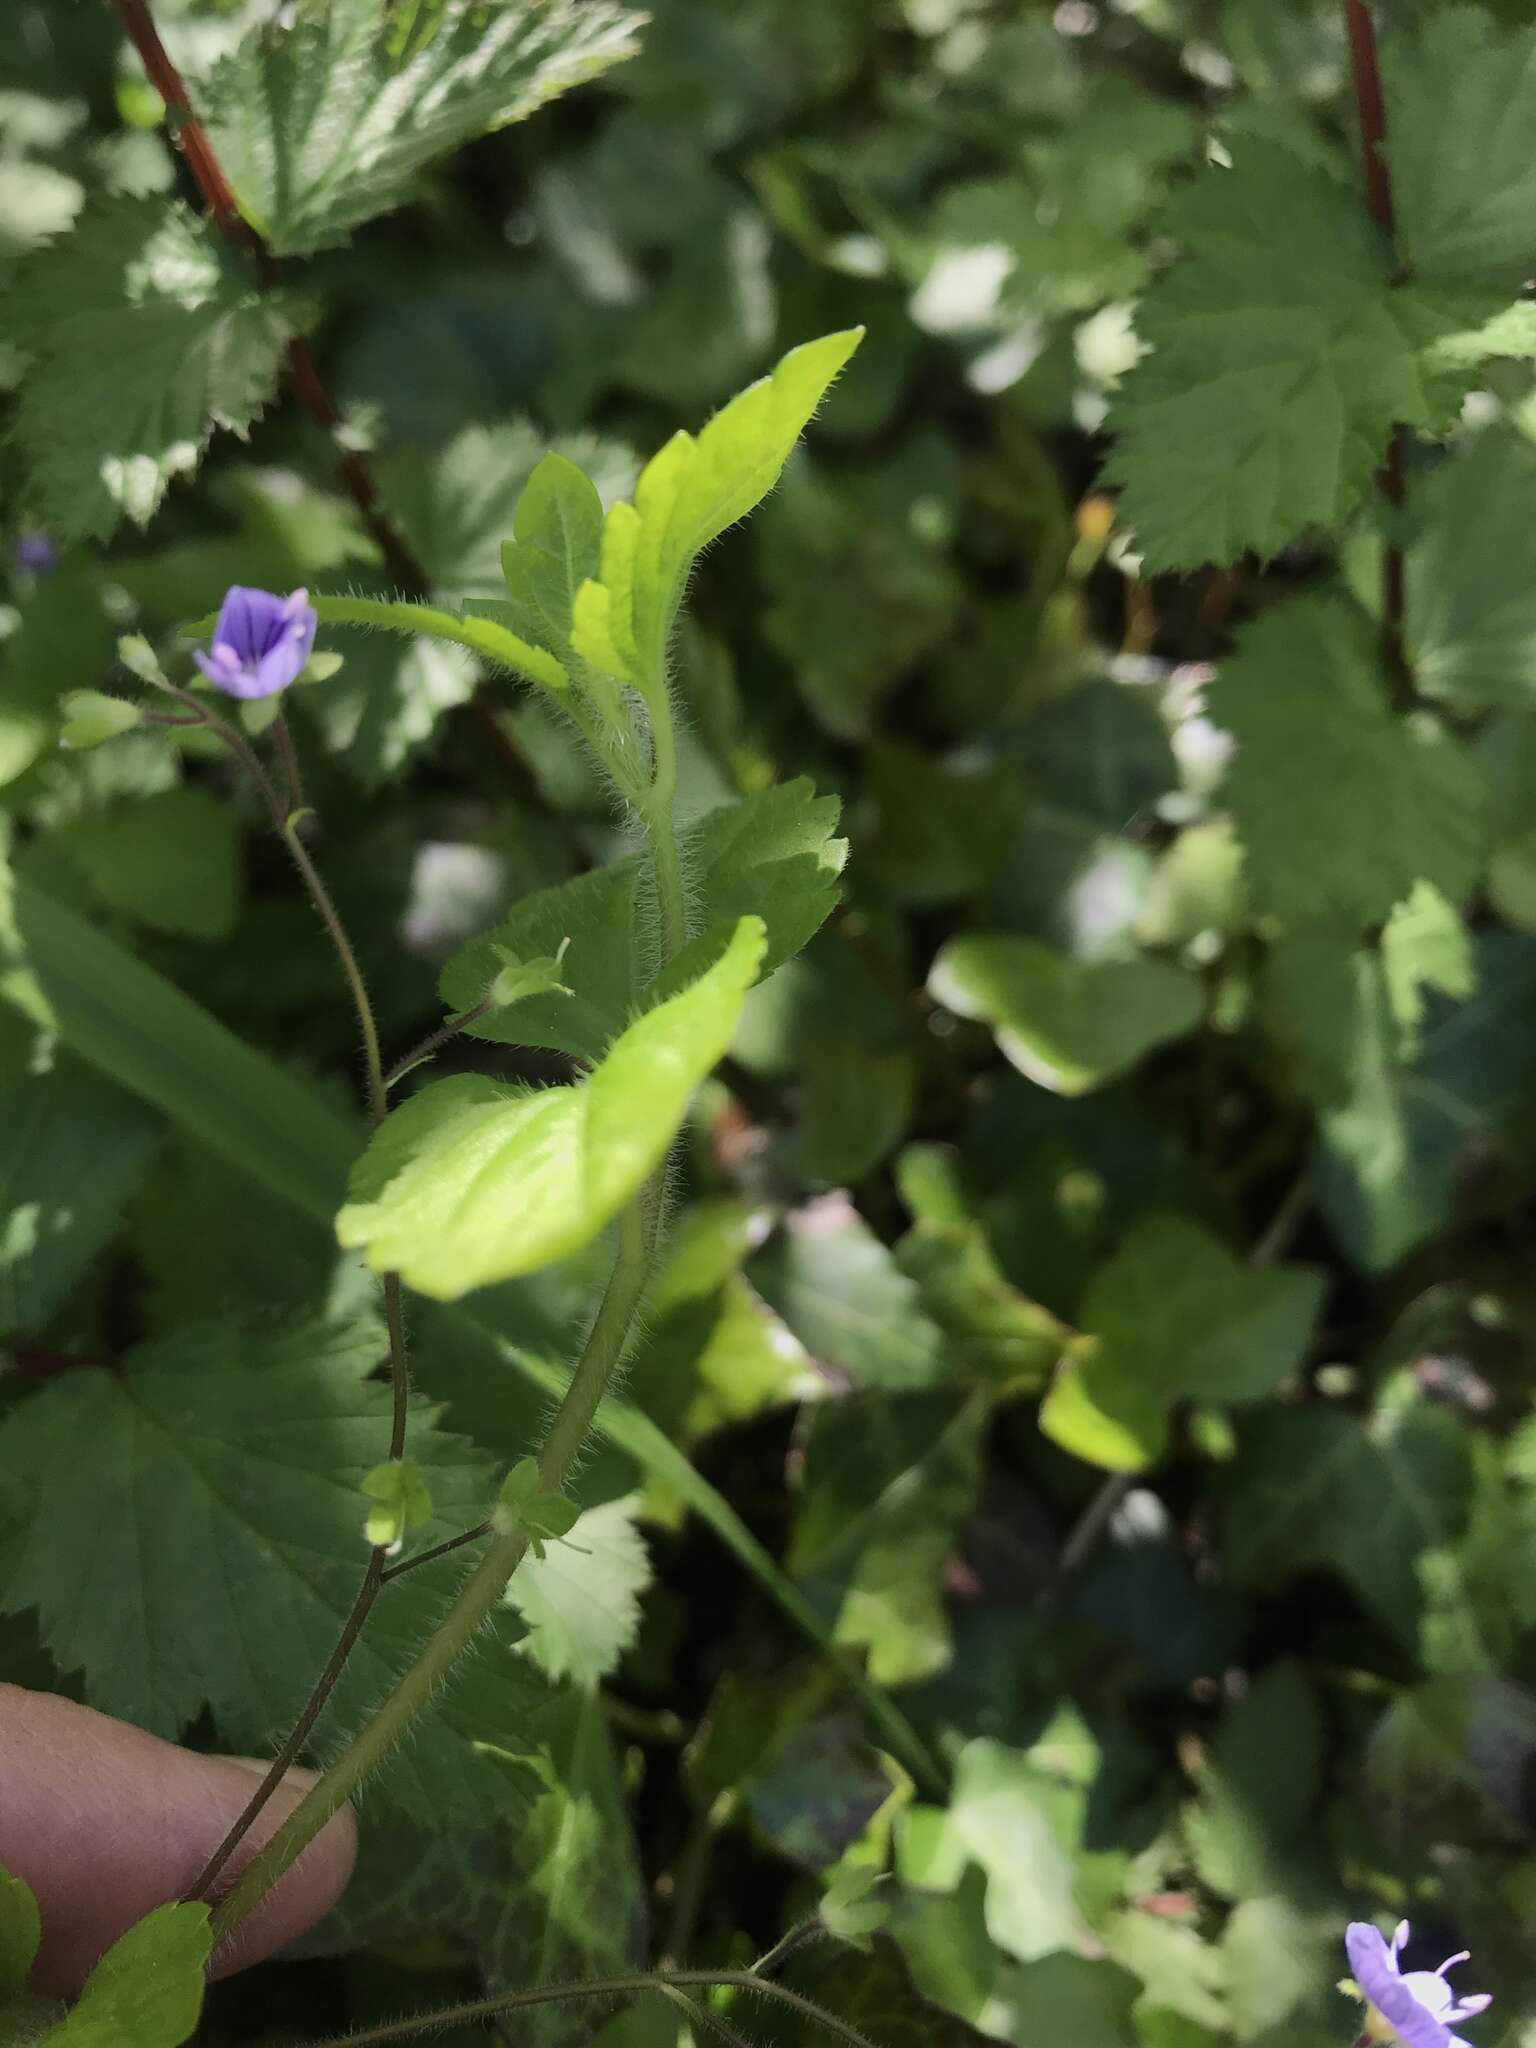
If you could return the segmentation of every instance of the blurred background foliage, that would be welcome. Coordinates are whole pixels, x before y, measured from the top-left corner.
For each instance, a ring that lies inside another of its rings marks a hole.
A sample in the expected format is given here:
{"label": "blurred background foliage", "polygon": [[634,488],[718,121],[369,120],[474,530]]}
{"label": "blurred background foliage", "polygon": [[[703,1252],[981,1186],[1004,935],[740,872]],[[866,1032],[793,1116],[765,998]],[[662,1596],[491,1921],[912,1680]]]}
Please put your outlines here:
{"label": "blurred background foliage", "polygon": [[[559,1651],[480,1670],[463,1722],[517,1754],[445,1828],[385,1796],[367,1804],[358,1881],[309,1954],[217,1989],[203,2039],[273,2042],[504,1984],[663,1956],[741,1968],[852,1864],[891,1871],[872,1949],[809,1949],[788,1975],[887,2045],[1000,2039],[1027,2048],[1338,2048],[1356,2023],[1336,1989],[1348,1916],[1409,1914],[1437,1956],[1466,1942],[1497,2001],[1479,2041],[1530,2043],[1536,1542],[1531,1259],[1536,1178],[1536,885],[1530,712],[1511,707],[1470,737],[1491,795],[1486,850],[1427,871],[1365,954],[1276,926],[1250,889],[1228,802],[1231,743],[1201,695],[1234,630],[1307,585],[1371,586],[1373,525],[1293,547],[1272,564],[1148,580],[1096,479],[1109,395],[1136,360],[1135,298],[1170,258],[1159,206],[1207,152],[1255,136],[1322,151],[1352,146],[1340,10],[1293,0],[656,0],[632,60],[430,171],[414,202],[289,272],[327,376],[434,591],[492,595],[520,484],[548,444],[622,492],[642,458],[808,336],[861,321],[869,336],[776,496],[709,558],[678,653],[690,812],[802,775],[844,800],[845,902],[807,952],[761,990],[691,1133],[680,1228],[629,1388],[913,1722],[942,1769],[916,1784],[808,1642],[666,1479],[607,1445],[583,1474],[600,1611],[555,1586]],[[18,868],[340,1105],[353,1034],[321,936],[249,805],[218,768],[138,734],[88,755],[56,750],[59,693],[111,683],[119,632],[167,639],[230,584],[394,587],[308,419],[286,399],[173,488],[149,530],[57,550],[0,456],[12,546],[0,652],[0,804]],[[481,680],[455,649],[335,633],[344,669],[296,698],[310,803],[391,1046],[432,1028],[441,963],[521,895],[605,861],[622,843],[593,777],[541,706]],[[101,1360],[235,1314],[263,1327],[349,1306],[359,1282],[314,1229],[179,1128],[5,1012],[4,1412],[65,1359]],[[0,87],[0,266],[13,267],[104,197],[181,191],[159,106],[105,4],[12,0]],[[447,1311],[414,1319],[417,1384],[480,1454],[519,1456],[541,1398]],[[1469,416],[1506,448],[1469,502],[1529,522],[1530,370],[1501,361]],[[596,1270],[586,1260],[476,1299],[482,1329],[559,1357]],[[662,2048],[687,2024],[660,2000],[617,2018],[547,2007],[516,2038]],[[158,0],[166,43],[195,80],[272,8]],[[71,1689],[24,1611],[0,1625],[0,1676]],[[1275,742],[1280,869],[1317,866]],[[1273,693],[1326,689],[1291,639],[1260,673]],[[444,1059],[540,1077],[548,1057],[467,1042]],[[790,2041],[796,2025],[736,2009],[731,2023]],[[216,1711],[191,1739],[232,1740]]]}

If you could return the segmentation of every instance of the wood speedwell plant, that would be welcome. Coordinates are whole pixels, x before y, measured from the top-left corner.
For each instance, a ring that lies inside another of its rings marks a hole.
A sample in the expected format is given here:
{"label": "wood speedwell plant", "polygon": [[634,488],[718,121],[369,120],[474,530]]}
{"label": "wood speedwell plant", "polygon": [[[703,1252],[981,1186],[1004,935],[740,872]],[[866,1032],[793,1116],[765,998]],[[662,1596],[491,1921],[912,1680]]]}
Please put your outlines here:
{"label": "wood speedwell plant", "polygon": [[[359,1042],[367,1135],[242,1044],[147,962],[130,959],[29,872],[0,895],[5,1001],[146,1100],[167,1106],[159,1049],[177,1047],[178,1115],[354,1252],[346,1314],[257,1339],[259,1370],[182,1332],[164,1346],[144,1402],[169,1435],[216,1413],[243,1447],[319,1412],[361,1441],[357,1563],[323,1644],[274,1598],[270,1631],[303,1638],[319,1672],[280,1697],[287,1735],[185,1897],[161,1904],[106,1953],[68,2011],[25,1994],[40,1927],[28,1887],[0,1872],[0,2046],[180,2048],[200,2023],[208,1964],[346,1806],[387,1791],[409,1816],[467,1815],[543,1758],[516,1750],[518,1585],[576,1548],[578,1468],[605,1435],[712,1525],[814,1647],[828,1686],[873,1732],[939,1842],[922,1882],[948,1897],[976,1871],[1056,1856],[1045,1822],[1007,1788],[958,1849],[935,1819],[954,1777],[849,1637],[830,1625],[655,1424],[615,1399],[663,1272],[679,1151],[698,1092],[732,1052],[752,992],[802,953],[838,907],[839,805],[801,778],[701,813],[685,801],[676,659],[685,597],[702,557],[768,497],[865,336],[858,324],[802,342],[693,432],[674,433],[623,496],[557,450],[532,467],[501,545],[501,594],[446,596],[406,539],[309,346],[304,263],[403,201],[424,166],[628,57],[645,24],[612,0],[343,0],[291,9],[189,85],[144,0],[113,0],[200,204],[149,190],[112,197],[17,271],[15,440],[41,524],[80,542],[150,518],[217,428],[244,432],[280,388],[321,431],[390,589],[274,589],[242,570],[174,640],[121,639],[133,691],[71,691],[47,740],[80,753],[124,738],[229,772],[319,919]],[[1467,996],[1476,972],[1461,910],[1483,871],[1481,728],[1527,696],[1534,631],[1504,629],[1523,593],[1490,586],[1477,520],[1530,485],[1528,445],[1496,430],[1468,456],[1453,438],[1489,367],[1533,358],[1530,139],[1536,35],[1469,8],[1421,9],[1382,47],[1367,0],[1329,15],[1349,81],[1350,135],[1274,112],[1210,137],[1181,172],[1107,410],[1108,468],[1130,586],[1204,575],[1201,626],[1221,627],[1239,568],[1287,555],[1303,579],[1242,626],[1203,703],[1232,746],[1222,876],[1247,893],[1244,967],[1227,979],[1198,922],[1153,956],[1071,959],[1012,929],[951,934],[901,1021],[962,1107],[972,1099],[929,1022],[940,1010],[1041,1092],[1076,1098],[1197,1033],[1205,1100],[1218,1039],[1261,1010],[1317,1093],[1318,1155],[1241,1261],[1186,1216],[1145,1218],[1076,1329],[1002,1282],[931,1151],[913,1146],[904,1185],[928,1189],[939,1290],[975,1288],[944,1334],[999,1356],[948,1423],[972,1446],[1003,1403],[1038,1398],[1029,1427],[1100,1486],[1060,1555],[1064,1582],[1180,1429],[1216,1465],[1231,1456],[1228,1414],[1302,1380],[1323,1291],[1313,1269],[1280,1263],[1310,1206],[1373,1272],[1416,1246],[1456,1177],[1449,1141],[1407,1130],[1395,1150],[1374,1139],[1388,1080],[1417,1061],[1430,1005]],[[473,676],[466,713],[511,778],[529,775],[502,715],[514,684],[603,783],[622,852],[607,864],[526,896],[446,962],[442,1021],[416,1046],[386,1046],[365,956],[321,864],[312,770],[285,707],[335,680],[341,632],[447,649]],[[356,2048],[577,2001],[599,2014],[642,1997],[741,2048],[730,2014],[752,1999],[860,2048],[867,2034],[776,1974],[813,1939],[867,1945],[884,1912],[876,1857],[840,1868],[816,1909],[748,1967],[690,1968],[681,1940],[658,1967],[531,1984],[349,2034]],[[5,1471],[47,1473],[5,1591],[66,1670],[107,1662],[66,1542],[99,1506],[69,1485],[73,1446],[121,1426],[110,1373],[68,1375],[3,1415]],[[550,1403],[510,1470],[461,1453],[411,1386],[412,1331],[441,1315]],[[115,1711],[178,1735],[211,1703],[260,1740],[280,1716],[238,1718],[238,1636],[161,1617],[170,1653],[117,1644]],[[1348,1951],[1373,2037],[1441,2047],[1489,2001],[1398,1965],[1408,1936],[1351,1922]],[[580,1257],[605,1262],[564,1367],[504,1345],[470,1298]],[[184,1581],[255,1579],[286,1516],[302,1545],[313,1493],[274,1478],[271,1498],[232,1460],[205,1482],[241,1496],[240,1556],[203,1555],[192,1515],[174,1529]],[[83,448],[78,399],[121,332],[173,350],[118,445]],[[988,1898],[984,1934],[1023,1962],[1107,1954],[1068,1873],[1050,1940]],[[479,1042],[535,1048],[560,1078],[519,1086],[433,1062]],[[1434,1624],[1483,1673],[1482,1624],[1463,1601]],[[1174,1292],[1189,1322],[1150,1362],[1134,1348]],[[1427,147],[1445,80],[1461,98],[1460,148]],[[820,234],[766,157],[756,171],[806,243]],[[321,1768],[274,1829],[267,1809],[305,1759]],[[1138,2040],[1217,2038],[1179,2009]],[[1304,550],[1336,542],[1348,561],[1332,590]],[[451,1771],[423,1737],[437,1718],[463,1740]],[[1063,8],[1061,35],[1092,33],[1099,11]],[[980,1735],[962,1767],[985,1774],[1001,1746]],[[1416,1068],[1415,1115],[1444,1097]]]}

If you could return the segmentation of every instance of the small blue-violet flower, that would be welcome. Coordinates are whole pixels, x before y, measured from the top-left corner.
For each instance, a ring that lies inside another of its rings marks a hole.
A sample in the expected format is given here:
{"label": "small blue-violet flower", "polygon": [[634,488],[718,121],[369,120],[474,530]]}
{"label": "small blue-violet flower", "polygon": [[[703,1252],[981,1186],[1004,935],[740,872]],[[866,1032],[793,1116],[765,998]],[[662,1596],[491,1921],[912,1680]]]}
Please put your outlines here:
{"label": "small blue-violet flower", "polygon": [[58,547],[48,535],[40,532],[28,532],[20,535],[14,542],[12,557],[16,567],[36,577],[47,576],[56,567],[59,557]]}
{"label": "small blue-violet flower", "polygon": [[1492,2002],[1490,1994],[1481,1994],[1459,1999],[1446,1979],[1447,1970],[1470,1957],[1466,1950],[1450,1957],[1433,1972],[1400,1972],[1400,1956],[1411,1929],[1405,1920],[1398,1925],[1389,1944],[1374,1925],[1367,1923],[1350,1923],[1344,1940],[1354,1978],[1374,2012],[1390,2031],[1387,2037],[1405,2044],[1405,2048],[1473,2048],[1450,2028],[1484,2011]]}
{"label": "small blue-violet flower", "polygon": [[302,588],[284,599],[259,589],[232,585],[223,602],[209,652],[196,651],[193,658],[213,685],[233,697],[247,700],[268,697],[292,684],[307,664],[317,629],[317,615]]}

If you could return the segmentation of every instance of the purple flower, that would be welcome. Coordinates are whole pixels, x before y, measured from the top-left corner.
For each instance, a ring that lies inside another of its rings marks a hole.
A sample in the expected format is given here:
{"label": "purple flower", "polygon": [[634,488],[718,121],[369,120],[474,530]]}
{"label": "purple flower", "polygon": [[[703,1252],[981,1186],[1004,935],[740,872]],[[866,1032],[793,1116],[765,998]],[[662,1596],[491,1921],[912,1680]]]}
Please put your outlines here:
{"label": "purple flower", "polygon": [[59,550],[51,538],[42,532],[29,532],[19,536],[14,543],[13,558],[16,567],[38,577],[47,576],[58,563]]}
{"label": "purple flower", "polygon": [[283,599],[260,589],[233,586],[227,591],[207,656],[197,650],[193,656],[206,677],[219,689],[239,699],[260,699],[289,686],[304,669],[312,649],[318,620],[303,588]]}
{"label": "purple flower", "polygon": [[1398,1925],[1389,1944],[1371,1923],[1351,1923],[1346,1931],[1345,1944],[1354,1977],[1367,2000],[1406,2048],[1473,2048],[1450,2030],[1450,2023],[1458,2024],[1484,2011],[1492,2001],[1487,1993],[1459,1999],[1444,1976],[1450,1967],[1469,1958],[1465,1950],[1447,1959],[1435,1972],[1400,1972],[1399,1958],[1411,1930],[1405,1920]]}

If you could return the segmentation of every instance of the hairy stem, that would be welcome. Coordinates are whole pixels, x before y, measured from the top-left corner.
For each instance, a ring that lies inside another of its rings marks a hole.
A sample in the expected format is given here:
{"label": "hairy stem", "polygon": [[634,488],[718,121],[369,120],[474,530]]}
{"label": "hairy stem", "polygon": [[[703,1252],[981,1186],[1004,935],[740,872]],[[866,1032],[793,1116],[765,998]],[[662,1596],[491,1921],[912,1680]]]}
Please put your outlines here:
{"label": "hairy stem", "polygon": [[686,906],[678,844],[669,820],[655,821],[648,817],[647,822],[654,852],[654,867],[662,926],[664,956],[670,960],[682,950],[687,938]]}
{"label": "hairy stem", "polygon": [[409,1572],[490,1535],[494,1527],[493,1520],[487,1519],[474,1527],[385,1568],[381,1576],[386,1584]]}
{"label": "hairy stem", "polygon": [[726,1987],[782,2004],[824,2028],[851,2048],[874,2048],[866,2035],[803,1995],[748,1971],[712,1971],[699,1969],[638,1973],[569,1984],[548,1985],[499,1995],[329,2039],[313,2048],[372,2048],[548,2002],[631,1996],[674,1989]]}
{"label": "hairy stem", "polygon": [[[215,1941],[224,1940],[295,1861],[319,1831],[388,1756],[496,1608],[529,1546],[528,1533],[520,1527],[498,1536],[467,1579],[443,1621],[375,1713],[252,1862],[212,1916]],[[646,1196],[642,1193],[622,1216],[617,1256],[603,1300],[539,1455],[539,1490],[555,1493],[563,1489],[614,1371],[630,1341],[652,1268],[654,1237]]]}
{"label": "hairy stem", "polygon": [[[159,686],[188,707],[198,722],[215,734],[251,776],[330,939],[353,1002],[363,1046],[370,1118],[376,1126],[384,1120],[388,1106],[376,1020],[354,949],[327,886],[297,832],[294,816],[243,735],[190,692],[164,681]],[[216,1883],[233,1854],[297,1760],[346,1665],[384,1581],[384,1552],[376,1547],[370,1555],[359,1590],[331,1656],[263,1778],[198,1877],[189,1897],[200,1898]],[[391,1409],[390,1458],[403,1457],[408,1426],[409,1370],[401,1284],[398,1275],[387,1274],[382,1283],[390,1365]],[[299,789],[299,771],[286,730],[280,719],[282,752],[290,795]]]}
{"label": "hairy stem", "polygon": [[361,1633],[383,1580],[382,1551],[376,1549],[371,1555],[361,1587],[326,1666],[292,1729],[245,1808],[241,1811],[187,1893],[188,1900],[202,1899],[221,1875],[231,1855],[275,1792],[302,1750]]}
{"label": "hairy stem", "polygon": [[449,1018],[437,1029],[425,1037],[393,1066],[383,1078],[386,1091],[391,1090],[408,1074],[433,1056],[442,1046],[489,1012],[495,1006],[489,995],[473,1006]]}

